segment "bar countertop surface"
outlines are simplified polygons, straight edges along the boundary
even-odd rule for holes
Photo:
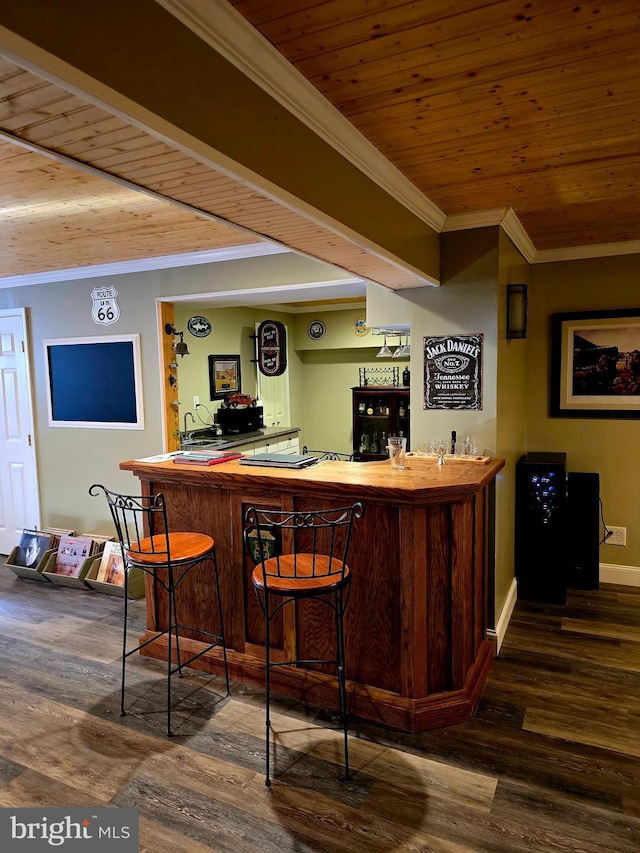
[[[382,496],[399,503],[425,503],[444,500],[462,500],[476,492],[492,480],[504,465],[504,459],[482,457],[475,461],[467,461],[462,457],[455,457],[439,467],[436,457],[409,456],[404,470],[393,470],[387,460],[368,463],[326,460],[301,470],[241,465],[238,459],[210,466],[176,464],[171,461],[152,463],[132,460],[121,463],[121,469],[130,471],[143,479],[188,482],[205,486],[232,487],[248,482],[270,488],[276,487],[288,491],[303,487],[306,492],[319,494],[328,490],[333,494],[339,493],[342,487],[352,495],[356,489],[362,496]]]

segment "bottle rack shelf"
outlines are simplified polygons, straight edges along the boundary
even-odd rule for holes
[[[386,440],[389,435],[402,434],[407,437],[407,448],[410,448],[409,426],[410,422],[410,392],[407,386],[375,386],[368,385],[352,388],[353,404],[353,449],[356,459],[363,461],[381,460],[387,458]]]

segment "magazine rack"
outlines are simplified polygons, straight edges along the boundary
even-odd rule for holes
[[[124,596],[124,586],[116,584],[99,581],[96,580],[101,560],[102,554],[97,554],[86,561],[87,572],[84,575],[84,584],[92,590],[123,598]],[[139,569],[133,567],[129,569],[128,586],[128,595],[130,599],[138,599],[144,597],[145,590],[144,585],[144,573]]]
[[[19,551],[18,545],[12,550],[5,563],[18,577],[43,582],[49,582],[49,577],[43,574],[43,569],[53,553],[54,556],[56,552],[54,549],[46,550],[36,567],[27,567],[14,564]]]
[[[86,588],[83,580],[89,568],[89,563],[92,558],[87,558],[81,567],[78,575],[73,577],[54,572],[56,562],[57,550],[45,552],[50,556],[43,560],[43,567],[40,571],[48,580],[57,585],[75,588]]]

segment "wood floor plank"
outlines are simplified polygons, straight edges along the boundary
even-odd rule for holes
[[[590,635],[590,644],[585,644],[580,636],[575,636],[567,633],[563,634],[559,632],[538,637],[540,653],[567,659],[581,659],[590,663],[635,672],[640,672],[640,643],[636,643]],[[509,647],[521,649],[529,646],[532,639],[516,626],[509,637]]]
[[[8,808],[35,807],[70,807],[93,806],[104,807],[108,804],[102,799],[93,795],[80,787],[76,787],[61,780],[52,778],[48,773],[43,773],[27,768],[22,768],[20,774],[11,780],[10,784],[0,789],[0,806]]]
[[[169,829],[164,821],[156,821],[143,816],[140,820],[140,842],[139,853],[179,853],[217,853],[221,853],[222,849],[216,845],[212,836],[205,844],[191,838],[187,838],[184,834]],[[242,853],[238,849],[235,853]],[[214,836],[213,831],[209,835]]]
[[[556,837],[561,834],[570,850],[598,853],[636,853],[638,846],[638,828],[636,820],[622,814],[613,814],[608,810],[567,796],[560,792],[541,789],[533,785],[512,784],[509,780],[499,784],[492,810],[492,817],[505,816],[512,824],[530,828],[539,836],[543,835],[547,837],[546,845],[555,850]],[[532,846],[537,852],[547,848],[536,844]]]
[[[88,620],[80,617],[60,614],[39,623],[40,632],[34,634],[32,623],[17,619],[4,617],[3,630],[6,636],[18,641],[25,641],[34,643],[46,651],[53,645],[72,648],[81,647],[83,657],[93,660],[109,662],[118,660],[122,650],[122,631],[120,626],[105,625],[98,634],[95,630],[95,626]]]
[[[568,617],[562,620],[561,626],[563,631],[608,638],[640,643],[640,627],[634,624],[632,619],[624,620],[620,617],[614,621],[597,621],[593,619],[584,619]]]
[[[468,805],[489,812],[497,783],[496,778],[457,768],[413,754],[398,751],[370,741],[356,739],[350,745],[350,765],[352,770],[375,778],[383,777],[385,782],[401,791],[410,792],[417,788],[429,791],[429,796],[440,796],[451,802]],[[343,762],[342,731],[317,726],[308,720],[293,718],[290,712],[286,715],[276,713],[272,715],[273,742],[281,747],[307,754],[335,764],[338,772]],[[245,705],[241,710],[237,701],[232,700],[216,718],[213,725],[220,725],[231,719],[233,727],[259,738],[264,736],[264,709]]]
[[[526,713],[524,724],[525,730],[568,741],[585,744],[640,758],[640,721],[635,720],[623,712],[618,714],[610,708],[594,711],[586,717],[576,713],[569,714],[562,710],[530,708]]]
[[[264,706],[262,690],[233,683],[230,699],[221,678],[188,670],[183,679],[172,678],[175,738],[166,738],[166,680],[164,663],[134,655],[127,669],[127,715],[119,716],[121,599],[22,580],[0,571],[0,806],[136,806],[140,809],[141,853],[308,853],[591,853],[638,853],[640,841],[640,591],[608,584],[595,591],[570,591],[566,606],[518,602],[473,719],[462,724],[419,734],[399,732],[354,719],[349,722],[352,781],[339,779],[343,759],[341,733],[334,714],[292,699],[273,697],[274,779],[271,789],[264,787]],[[145,627],[144,602],[132,603],[132,638]]]

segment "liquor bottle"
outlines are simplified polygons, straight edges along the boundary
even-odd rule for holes
[[[360,440],[359,448],[359,452],[363,454],[368,452],[367,442],[365,434],[362,434]]]
[[[380,399],[379,397],[376,408],[376,415],[384,415],[384,408],[381,397]]]
[[[381,435],[380,446],[380,452],[386,452],[388,443],[387,437],[385,431],[383,431]]]
[[[358,410],[359,414],[364,414],[366,411],[366,405],[364,399],[361,399],[358,404]]]
[[[373,401],[369,400],[367,405],[366,414],[369,415],[373,415],[374,412]]]
[[[373,454],[378,452],[378,448],[377,433],[374,432],[371,441],[369,449],[369,452]]]
[[[405,368],[402,374],[402,382],[403,386],[409,386],[410,384],[410,372],[409,367]]]
[[[399,406],[398,413],[399,417],[405,417],[406,411],[405,413],[405,408],[404,403],[402,400],[399,404]]]

